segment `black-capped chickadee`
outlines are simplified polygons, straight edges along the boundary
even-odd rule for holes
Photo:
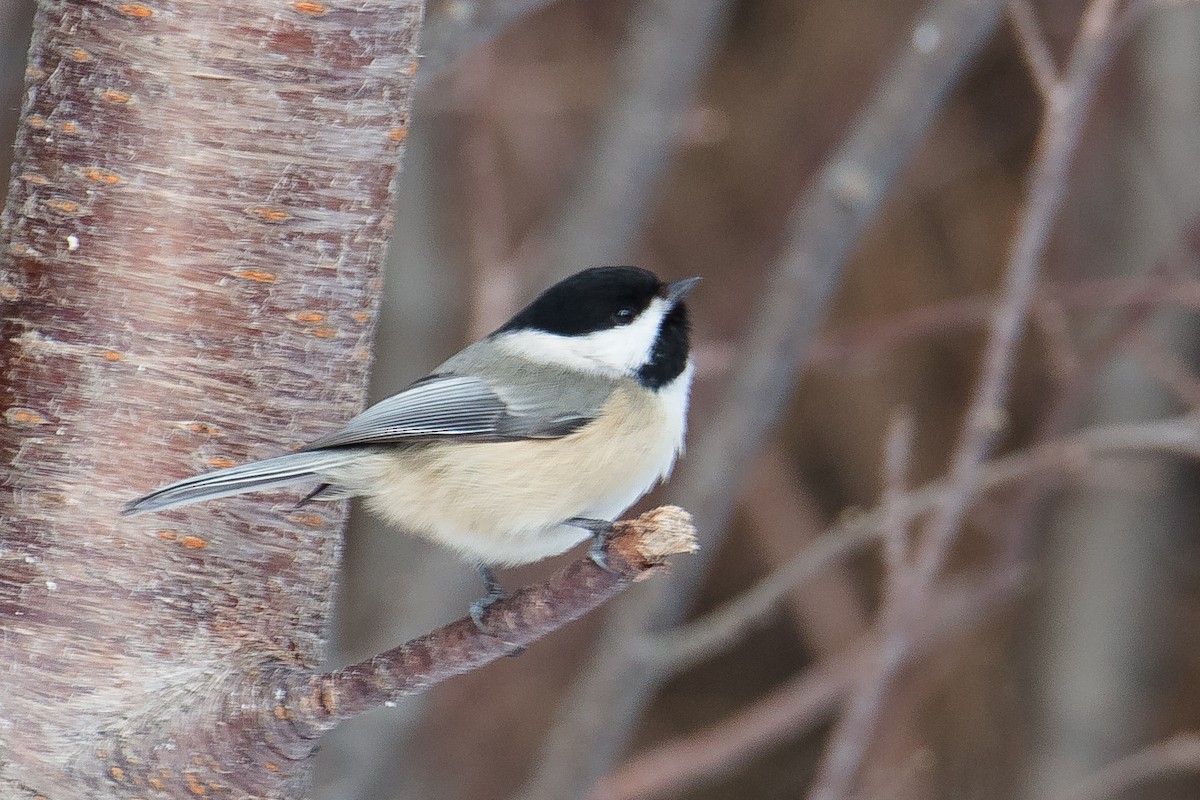
[[[664,284],[652,272],[632,267],[603,267],[584,270],[552,286],[495,332],[460,351],[424,378],[364,411],[337,431],[293,453],[184,479],[156,490],[125,505],[125,515],[167,509],[194,502],[314,480],[322,485],[306,499],[330,500],[361,495],[371,509],[402,529],[452,547],[479,565],[518,565],[564,552],[604,526],[592,523],[616,518],[670,472],[683,446],[693,365],[689,350],[689,322],[684,299],[699,277]],[[480,569],[489,586],[489,599],[503,595],[487,567]]]

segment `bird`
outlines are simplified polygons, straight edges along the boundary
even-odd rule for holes
[[[684,447],[690,393],[695,367],[690,345],[690,322],[685,299],[701,278],[663,282],[651,271],[629,265],[586,268],[550,286],[497,330],[459,351],[423,378],[370,407],[333,432],[294,452],[190,477],[156,489],[123,505],[123,515],[162,511],[192,503],[308,482],[320,484],[301,502],[361,497],[369,509],[399,529],[447,546],[476,565],[488,592],[470,608],[477,625],[489,605],[506,595],[491,569],[526,564],[564,552],[592,537],[591,557],[604,567],[605,537],[615,519],[670,473]]]

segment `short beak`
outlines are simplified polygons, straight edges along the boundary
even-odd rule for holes
[[[666,298],[669,305],[673,307],[683,300],[688,294],[701,280],[701,276],[694,276],[670,283],[666,287]]]

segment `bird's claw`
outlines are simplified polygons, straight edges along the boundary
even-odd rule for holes
[[[589,557],[600,567],[606,571],[611,571],[607,560],[607,546],[614,528],[612,521],[577,517],[567,520],[566,524],[581,528],[590,532],[592,540],[588,550]]]

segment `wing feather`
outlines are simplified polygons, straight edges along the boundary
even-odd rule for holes
[[[376,404],[348,422],[343,428],[309,445],[305,450],[392,443],[429,438],[467,438],[479,441],[497,441],[525,438],[561,437],[592,420],[590,416],[553,414],[519,398],[503,399],[487,379],[461,375],[433,375]]]

